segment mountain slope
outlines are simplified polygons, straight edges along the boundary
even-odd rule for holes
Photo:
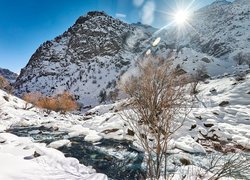
[[[218,1],[206,7],[201,9],[193,15],[197,17],[193,23],[194,28],[199,32],[194,37],[190,40],[194,42],[194,47],[204,53],[225,59],[230,58],[238,52],[241,51],[245,52],[249,52],[250,36],[250,1],[241,0],[237,0],[232,3],[225,1]]]
[[[35,91],[40,91],[48,95],[65,90],[69,91],[75,95],[76,99],[84,104],[96,104],[115,89],[116,81],[124,71],[126,71],[134,62],[142,48],[139,42],[148,38],[151,34],[151,29],[143,31],[143,26],[130,25],[113,18],[102,12],[90,12],[85,16],[80,17],[73,26],[66,31],[63,35],[56,37],[53,41],[48,41],[41,45],[33,55],[25,68],[21,70],[20,75],[17,80],[16,85],[17,92],[20,94],[24,92]],[[99,95],[103,96],[98,99]]]
[[[19,75],[15,73],[10,71],[11,70],[0,68],[0,76],[4,77],[7,81],[8,80],[9,83],[14,83],[16,80],[18,76]]]
[[[250,1],[242,0],[237,0],[232,3],[225,0],[219,0],[197,11],[192,14],[188,23],[184,26],[180,27],[172,26],[169,28],[160,30],[154,34],[155,39],[161,37],[161,42],[155,47],[150,47],[151,52],[157,54],[159,51],[164,57],[172,49],[177,49],[177,52],[173,52],[174,60],[175,60],[174,65],[178,65],[186,71],[191,73],[196,71],[201,66],[205,66],[209,74],[213,76],[216,75],[220,75],[226,73],[232,73],[235,71],[243,70],[249,68],[250,60],[250,37]],[[237,64],[236,56],[242,53],[244,63],[241,63]],[[241,68],[237,65],[242,65]]]

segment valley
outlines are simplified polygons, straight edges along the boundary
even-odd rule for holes
[[[91,11],[77,19],[73,25],[60,35],[41,44],[18,75],[6,69],[0,69],[0,179],[12,180],[17,179],[68,179],[73,180],[88,179],[93,180],[171,179],[177,180],[208,179],[250,179],[250,30],[250,1],[244,0],[227,1],[217,0],[211,4],[194,11],[190,20],[186,18],[179,21],[187,25],[184,29],[180,24],[158,28],[140,23],[132,23],[113,17],[102,11]],[[182,87],[184,93],[182,99],[174,94]],[[169,121],[166,130],[158,120]],[[158,105],[166,97],[170,98],[158,109]],[[159,60],[160,65],[156,67],[156,73],[148,65],[156,66]],[[169,119],[163,117],[166,110],[170,112]],[[175,130],[171,129],[172,125],[179,125]],[[188,111],[183,113],[186,103]],[[185,98],[193,100],[185,103]],[[145,68],[149,73],[143,75]],[[131,121],[135,118],[136,126]],[[157,157],[162,153],[162,160]],[[165,62],[168,68],[163,69]],[[164,82],[170,83],[165,86]],[[163,77],[157,78],[159,74]]]

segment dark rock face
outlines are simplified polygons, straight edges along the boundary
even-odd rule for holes
[[[0,68],[0,76],[3,76],[7,81],[8,79],[9,83],[14,83],[15,82],[17,77],[18,77],[18,74],[15,73],[7,69]]]
[[[205,121],[204,126],[208,128],[214,126],[214,124],[212,123],[206,122]]]
[[[223,101],[218,105],[222,107],[229,105],[229,101]]]
[[[180,160],[181,164],[185,166],[190,165],[192,164],[190,160],[185,158],[180,158]]]
[[[135,134],[136,133],[132,130],[128,129],[127,134],[127,135],[134,136]]]
[[[205,57],[200,60],[202,61],[208,63],[212,62],[207,58]]]

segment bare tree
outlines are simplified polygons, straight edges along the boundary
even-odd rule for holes
[[[204,65],[200,65],[197,69],[194,74],[192,74],[191,78],[191,82],[194,82],[190,85],[192,86],[191,90],[193,91],[191,91],[195,96],[198,92],[198,86],[200,82],[204,82],[209,76],[208,77],[207,73],[208,75],[206,67]]]
[[[226,156],[225,155],[213,156],[211,159],[209,167],[207,170],[207,172],[211,172],[214,174],[208,179],[211,180],[216,180],[225,177],[229,177],[240,178],[244,179],[250,176],[250,156],[242,153],[234,153],[234,154]]]
[[[129,124],[133,130],[146,154],[147,172],[148,179],[159,179],[163,170],[164,174],[165,179],[167,175],[167,154],[169,139],[170,141],[172,135],[182,126],[187,115],[190,112],[192,104],[192,99],[190,95],[190,90],[186,85],[186,76],[177,76],[175,71],[171,70],[171,65],[168,60],[166,60],[159,58],[150,57],[143,60],[138,66],[138,76],[131,76],[122,82],[121,83],[121,89],[131,98],[128,109],[124,111],[121,115]]]
[[[207,108],[207,107],[204,102],[203,102],[199,99],[197,95],[199,92],[198,87],[201,82],[203,82],[209,77],[207,71],[206,67],[204,65],[200,65],[197,69],[194,74],[192,74],[189,80],[191,88],[191,95],[193,95],[195,99],[203,105],[203,107]]]

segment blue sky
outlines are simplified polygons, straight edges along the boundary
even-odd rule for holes
[[[85,14],[89,11],[97,10],[104,11],[110,15],[121,19],[129,23],[141,21],[152,25],[156,27],[160,27],[166,25],[168,21],[166,16],[168,15],[161,12],[169,12],[176,8],[177,4],[182,4],[186,5],[192,1],[194,1],[193,5],[194,9],[197,9],[213,2],[214,0],[164,0],[41,0],[0,0],[0,67],[9,69],[15,72],[18,72],[27,64],[30,57],[40,45],[47,40],[50,40],[61,34],[71,26],[72,26],[78,17]],[[153,10],[150,15],[149,11]],[[148,18],[148,16],[153,17],[155,18]]]

